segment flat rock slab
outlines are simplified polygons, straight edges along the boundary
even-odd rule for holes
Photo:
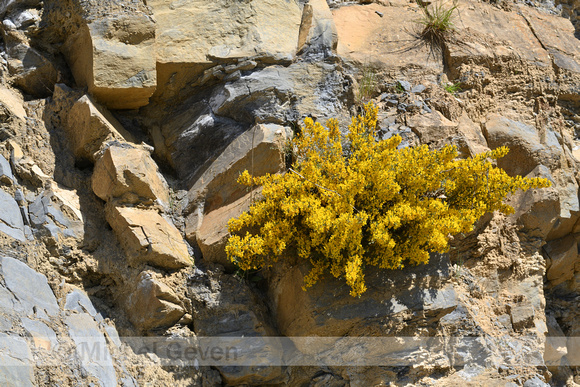
[[[0,231],[8,235],[13,238],[21,241],[25,241],[23,218],[19,207],[16,201],[11,195],[0,189],[0,208],[2,209],[0,212]]]
[[[4,386],[32,387],[36,385],[34,373],[32,354],[26,341],[19,337],[15,337],[0,333],[0,377]]]
[[[150,203],[158,201],[166,207],[169,203],[168,185],[147,150],[135,148],[127,144],[113,144],[107,148],[103,155],[96,163],[92,178],[92,187],[95,194],[105,201],[116,199],[128,203]]]
[[[69,329],[69,333],[76,345],[76,350],[81,362],[83,368],[90,374],[97,378],[101,383],[103,387],[117,387],[117,378],[111,355],[107,346],[105,338],[103,334],[99,329],[96,322],[89,314],[82,313],[80,314],[72,314],[65,318],[65,322]]]
[[[298,3],[294,0],[285,1],[273,0],[250,0],[242,2],[233,2],[229,0],[197,0],[176,2],[172,0],[152,0],[147,3],[152,8],[157,24],[157,61],[161,63],[210,63],[215,59],[219,60],[258,56],[263,56],[268,61],[291,61],[296,51],[301,20],[301,12]]]
[[[139,277],[138,281],[134,290],[128,298],[126,302],[126,308],[129,319],[138,329],[147,330],[160,327],[169,327],[178,322],[185,313],[182,303],[172,290],[168,286],[161,282],[156,280],[150,273],[144,272]]]
[[[535,9],[530,7],[520,7],[521,12],[530,26],[538,40],[551,56],[555,67],[577,73],[580,73],[580,45],[578,40],[575,36],[575,29],[570,20],[562,17],[557,17],[542,13]]]
[[[158,267],[170,269],[178,269],[191,265],[193,262],[189,255],[187,247],[180,233],[174,225],[162,216],[155,210],[130,207],[119,207],[109,204],[106,208],[106,217],[122,246],[129,257],[132,264],[148,263]]]
[[[55,296],[48,284],[46,277],[30,268],[24,263],[13,258],[5,257],[0,257],[0,273],[3,277],[7,287],[16,297],[20,304],[23,308],[26,315],[32,315],[39,313],[38,309],[44,311],[50,316],[54,316],[58,315],[60,310]]]
[[[356,5],[334,9],[333,14],[338,34],[338,54],[346,58],[360,63],[390,68],[397,68],[409,66],[419,66],[437,73],[443,71],[442,52],[432,49],[419,38],[420,25],[414,22],[421,17],[421,12],[417,5],[406,7],[388,7],[375,4],[368,5]]]
[[[460,16],[455,24],[459,32],[468,37],[470,42],[464,45],[462,40],[450,46],[452,58],[478,57],[488,59],[504,56],[515,56],[544,67],[552,65],[549,56],[528,25],[525,18],[517,13],[504,11],[485,3],[461,2],[458,9]]]

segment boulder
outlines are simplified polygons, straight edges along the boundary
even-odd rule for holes
[[[406,267],[402,270],[382,270],[367,268],[365,275],[367,290],[359,299],[349,295],[350,288],[345,284],[344,279],[336,279],[328,275],[306,291],[302,289],[304,278],[308,271],[307,265],[278,265],[273,269],[269,282],[269,297],[279,330],[284,336],[321,336],[338,337],[346,335],[353,336],[388,336],[404,330],[408,324],[436,324],[441,318],[454,310],[457,306],[456,294],[452,284],[448,282],[450,265],[448,256],[433,254],[428,265]]]
[[[58,84],[55,88],[53,99],[56,103],[61,105],[61,118],[65,132],[70,142],[70,145],[77,161],[94,163],[96,161],[95,154],[100,150],[103,143],[115,140],[122,142],[128,141],[132,142],[133,138],[112,115],[108,110],[99,106],[88,95],[82,95],[79,99],[74,99],[74,92],[66,86]]]
[[[541,164],[546,166],[551,170],[560,167],[561,147],[556,136],[552,130],[548,128],[545,129],[546,133],[541,136],[536,129],[523,123],[506,118],[494,113],[486,117],[484,129],[484,134],[491,150],[501,146],[507,146],[510,150],[506,156],[498,160],[497,164],[507,172],[511,176],[519,175],[524,176],[528,174],[536,167]]]
[[[247,193],[247,187],[237,183],[237,178],[246,169],[251,175],[259,176],[281,172],[285,164],[285,152],[284,147],[292,134],[289,128],[274,124],[258,124],[251,129],[243,133],[234,140],[228,146],[211,164],[197,180],[188,192],[189,210],[199,207],[203,208],[203,212],[207,213],[238,200]]]
[[[113,229],[118,239],[130,260],[130,264],[135,266],[146,263],[165,269],[178,269],[192,265],[193,261],[188,253],[188,249],[180,233],[172,223],[160,215],[156,210],[131,207],[122,207],[108,204],[105,211],[107,220]]]
[[[510,198],[508,202],[514,208],[515,212],[509,217],[518,222],[523,226],[523,230],[527,236],[532,237],[540,238],[544,240],[557,223],[561,212],[560,196],[553,177],[548,168],[542,165],[538,165],[527,177],[539,177],[548,179],[553,185],[550,187],[539,189],[532,189],[525,191],[519,191]]]
[[[82,12],[86,14],[79,28],[69,35],[63,47],[64,52],[77,84],[88,88],[88,92],[104,105],[112,109],[136,109],[147,104],[156,87],[156,67],[155,24],[146,7],[140,6],[128,11],[109,13],[106,17],[98,14],[98,8],[86,5]]]
[[[326,0],[310,0],[308,3],[304,4],[301,23],[298,40],[298,54],[320,54],[325,57],[335,53],[338,43],[338,35],[332,14]]]
[[[571,234],[563,238],[551,241],[544,245],[543,250],[549,260],[547,267],[547,278],[554,286],[566,281],[574,277],[574,268],[579,259],[578,245],[579,241],[575,235]]]
[[[137,148],[125,143],[112,143],[106,149],[95,165],[92,177],[92,187],[95,194],[105,201],[115,199],[117,203],[125,203],[134,204],[138,203],[149,204],[156,202],[165,207],[169,205],[169,187],[147,150]]]
[[[34,362],[33,357],[27,342],[23,339],[19,337],[14,337],[0,332],[0,375],[5,386],[15,386],[32,387],[37,385],[34,373]]]
[[[104,335],[100,330],[94,319],[88,313],[74,313],[63,319],[68,327],[68,331],[76,346],[75,350],[85,372],[97,379],[103,387],[113,387],[117,386],[117,376],[111,355]]]
[[[526,328],[530,328],[534,326],[534,308],[530,305],[516,305],[509,308],[511,320],[512,325],[514,330],[520,332]]]
[[[125,308],[129,319],[136,328],[145,331],[162,327],[171,327],[181,319],[185,313],[182,303],[173,291],[166,285],[154,277],[152,273],[146,272],[142,272],[136,282],[132,291],[125,301]]]
[[[419,138],[422,144],[434,144],[443,138],[450,137],[454,134],[456,134],[458,125],[444,117],[439,111],[432,111],[431,113],[423,114],[417,114],[412,116],[407,119],[407,124]]]
[[[458,6],[462,22],[457,25],[458,31],[462,38],[450,41],[447,46],[446,59],[452,71],[470,60],[483,63],[503,57],[519,58],[542,67],[550,66],[550,57],[530,27],[527,21],[520,13],[504,11],[490,4],[482,3],[475,4],[463,3]],[[464,29],[468,33],[463,33]]]
[[[235,269],[234,265],[227,257],[225,250],[226,243],[230,235],[227,228],[227,224],[230,219],[238,217],[245,211],[247,211],[254,200],[258,198],[260,192],[251,192],[234,202],[226,205],[204,215],[195,212],[186,218],[186,237],[190,240],[195,241],[200,249],[204,260],[210,262],[219,263],[229,270]]]

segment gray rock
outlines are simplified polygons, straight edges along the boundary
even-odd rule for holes
[[[512,323],[514,330],[518,331],[522,331],[523,329],[532,327],[534,324],[534,311],[532,305],[520,305],[516,306],[510,306],[510,314]]]
[[[0,189],[0,207],[3,211],[0,211],[0,231],[8,235],[13,238],[21,241],[25,241],[24,228],[24,224],[20,210],[17,203],[12,196]]]
[[[0,332],[0,378],[3,386],[19,387],[36,386],[32,361],[32,354],[26,341],[18,337],[14,337]]]
[[[403,80],[398,80],[397,83],[405,92],[407,92],[411,91],[412,87],[411,83],[407,81]]]
[[[110,353],[103,333],[99,330],[96,321],[88,314],[82,313],[69,315],[65,320],[69,329],[69,333],[76,345],[76,352],[84,369],[90,374],[98,379],[104,387],[117,387],[117,378]]]
[[[426,90],[426,87],[423,85],[415,85],[411,90],[412,93],[421,93]]]
[[[49,316],[57,316],[60,310],[55,296],[48,284],[46,277],[30,268],[24,263],[13,258],[5,257],[0,257],[0,273],[3,277],[7,287],[16,297],[27,315],[32,315],[36,312],[41,314],[44,310]]]
[[[523,386],[526,387],[548,387],[551,385],[546,383],[541,380],[536,376],[534,376],[534,377],[524,382]]]
[[[58,341],[55,332],[45,324],[41,322],[33,320],[23,317],[21,321],[24,327],[27,331],[33,338],[35,344],[37,348],[39,347],[44,348],[47,350],[53,350],[58,346]]]
[[[0,312],[5,313],[3,314],[11,315],[15,314],[15,304],[17,301],[12,293],[4,287],[5,286],[0,285]]]
[[[0,181],[3,181],[11,183],[15,181],[9,162],[3,157],[5,156],[0,155]]]
[[[79,289],[74,289],[73,291],[67,294],[66,299],[65,310],[72,310],[76,311],[80,313],[87,313],[93,317],[97,316],[97,312],[87,294],[83,291]]]

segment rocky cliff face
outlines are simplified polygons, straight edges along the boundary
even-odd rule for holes
[[[428,45],[418,37],[419,5],[405,1],[201,0],[31,0],[0,2],[2,43],[0,56],[0,379],[3,385],[261,385],[358,386],[381,385],[573,385],[580,382],[580,256],[580,179],[580,54],[578,2],[458,2],[454,34],[441,46]],[[508,200],[516,211],[514,215],[487,214],[471,234],[454,236],[449,254],[434,254],[429,265],[368,274],[368,290],[360,299],[351,298],[345,284],[328,278],[305,293],[301,288],[306,266],[284,263],[260,273],[239,273],[224,255],[228,220],[244,211],[260,193],[245,191],[234,179],[245,168],[255,175],[285,171],[286,142],[307,115],[321,121],[336,117],[345,127],[364,101],[372,99],[379,107],[380,138],[402,135],[402,146],[455,144],[463,158],[506,145],[511,153],[498,163],[511,175],[546,177],[553,187],[516,194]],[[253,338],[259,341],[240,345],[261,359],[254,364],[198,363],[184,355],[165,358],[153,346],[137,346],[128,336],[159,344],[174,340],[199,343],[205,338]],[[369,360],[374,344],[381,342],[379,361]]]

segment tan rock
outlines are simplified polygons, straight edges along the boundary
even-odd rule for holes
[[[579,258],[578,245],[579,241],[578,238],[573,235],[568,235],[566,237],[548,242],[543,248],[548,258],[550,263],[547,269],[547,278],[554,286],[566,281],[574,277],[574,267]]]
[[[484,134],[490,148],[494,149],[501,146],[507,146],[510,150],[506,156],[498,160],[498,166],[502,168],[511,176],[518,175],[524,176],[531,172],[535,167],[541,164],[551,169],[559,168],[562,149],[553,131],[548,130],[542,135],[533,127],[518,121],[511,120],[500,115],[494,113],[487,115],[484,129]]]
[[[128,141],[133,141],[132,137],[112,115],[105,109],[101,108],[93,102],[91,98],[85,95],[75,102],[66,116],[64,128],[66,133],[69,138],[73,152],[77,160],[92,162],[96,161],[94,156],[105,142],[115,140],[123,142]]]
[[[280,172],[284,167],[285,158],[284,153],[284,146],[291,133],[290,129],[276,124],[259,124],[237,137],[215,160],[199,178],[188,192],[188,198],[190,205],[187,212],[192,212],[196,207],[203,206],[203,213],[208,213],[220,207],[229,204],[247,194],[246,187],[236,182],[239,174],[246,170],[251,174],[257,176]]]
[[[457,132],[457,124],[447,119],[439,111],[432,111],[431,113],[425,114],[417,114],[407,119],[407,124],[419,138],[422,144],[429,144],[437,142],[442,138],[449,137]]]
[[[296,1],[260,0],[251,0],[244,2],[233,2],[229,0],[218,0],[214,1],[200,0],[177,2],[170,0],[152,0],[147,3],[152,8],[157,24],[157,60],[161,63],[210,63],[215,59],[232,59],[256,56],[262,56],[275,60],[291,60],[295,54],[301,17],[300,9]]]
[[[148,151],[133,147],[127,144],[110,145],[96,163],[92,178],[92,188],[96,195],[106,201],[117,199],[117,203],[148,203],[158,201],[163,206],[167,206],[169,202],[168,185],[160,173],[156,164],[152,159]]]
[[[0,87],[0,101],[9,111],[23,121],[27,115],[23,105],[24,103],[23,99],[21,95],[11,90],[4,87]]]
[[[454,67],[463,63],[469,58],[476,58],[480,60],[492,60],[498,57],[509,57],[522,58],[529,62],[545,66],[550,65],[550,59],[547,53],[530,28],[525,18],[518,13],[504,11],[485,3],[461,2],[459,8],[461,22],[456,24],[460,33],[465,32],[457,42],[451,41],[448,48],[449,52],[448,57],[450,66]],[[468,37],[468,41],[464,41],[464,37]]]
[[[193,264],[186,245],[177,229],[172,223],[161,216],[157,211],[150,209],[143,209],[132,207],[119,207],[109,204],[106,208],[106,217],[108,221],[129,258],[131,264],[135,265],[146,263],[159,267],[169,269],[178,269]]]
[[[165,284],[157,280],[151,272],[142,272],[139,276],[136,285],[134,289],[125,302],[125,308],[130,321],[139,329],[144,330],[148,330],[161,327],[170,327],[177,323],[185,313],[183,305],[175,293]]]
[[[365,64],[371,64],[389,68],[396,68],[410,66],[414,67],[419,66],[434,73],[439,73],[443,71],[443,63],[441,52],[432,50],[418,39],[416,31],[418,25],[414,22],[419,18],[418,8],[416,5],[405,7],[390,7],[377,4],[370,4],[336,8],[332,11],[338,34],[339,41],[337,51],[339,55],[353,61]]]
[[[207,214],[200,218],[194,219],[192,215],[186,219],[186,236],[188,240],[195,239],[202,253],[204,260],[221,264],[226,268],[230,269],[235,268],[233,264],[227,257],[225,251],[225,246],[230,235],[227,229],[227,223],[232,218],[239,217],[244,211],[248,210],[253,200],[257,198],[259,194],[256,192],[251,192],[234,202],[219,208]],[[198,226],[197,230],[194,226]]]
[[[131,13],[122,13],[104,18],[95,18],[80,27],[76,33],[69,37],[64,46],[64,51],[76,81],[79,85],[88,87],[89,93],[95,97],[99,102],[112,109],[135,109],[147,104],[156,87],[155,25],[151,17],[145,13],[136,11]]]
[[[334,22],[332,13],[329,8],[326,0],[311,0],[304,5],[298,41],[298,52],[301,53],[307,51],[320,51],[326,54],[336,51],[338,43],[338,33]]]
[[[562,17],[555,17],[551,15],[539,12],[531,7],[520,7],[521,11],[540,43],[547,51],[550,55],[553,63],[557,68],[580,73],[580,49],[577,38],[575,36],[575,29],[570,20]]]

